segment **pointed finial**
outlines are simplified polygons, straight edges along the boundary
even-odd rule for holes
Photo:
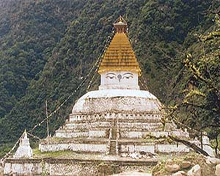
[[[114,24],[114,26],[116,30],[117,33],[126,33],[127,29],[127,23],[123,18],[121,15],[119,17]]]
[[[120,14],[119,21],[120,22],[122,22],[122,16]]]
[[[27,138],[27,130],[25,129],[23,134],[23,138]]]

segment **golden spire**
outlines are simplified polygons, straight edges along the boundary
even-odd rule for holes
[[[132,71],[137,72],[140,76],[141,71],[135,55],[128,38],[126,34],[127,30],[127,24],[125,20],[120,16],[117,21],[113,24],[115,28],[116,32],[111,42],[103,56],[101,64],[98,72],[101,73],[107,71]]]

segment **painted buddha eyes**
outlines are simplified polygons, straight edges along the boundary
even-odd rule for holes
[[[116,78],[116,74],[114,73],[107,73],[106,79],[107,78],[111,79]]]
[[[116,75],[115,73],[107,73],[106,78],[113,79],[118,79],[120,83],[121,78],[122,79],[128,79],[133,78],[133,74],[131,73],[125,73],[121,75],[121,74]]]
[[[133,74],[131,73],[124,73],[123,76],[123,78],[130,79],[128,78],[133,78]]]

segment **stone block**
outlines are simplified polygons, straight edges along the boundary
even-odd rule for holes
[[[145,145],[121,145],[121,152],[124,153],[137,152],[141,152],[143,151],[149,153],[155,153],[155,151],[154,144],[147,144]]]
[[[173,174],[171,175],[174,176],[187,176],[187,174],[183,171],[179,171]]]
[[[213,148],[210,146],[210,144],[206,145],[203,145],[203,150],[207,152],[209,155],[209,156],[214,157],[215,156]]]
[[[182,161],[181,166],[181,168],[186,169],[190,167],[192,166],[190,165],[192,165],[190,161]]]
[[[89,136],[90,138],[97,137],[105,137],[106,135],[106,131],[100,131],[102,130],[98,131],[89,131]]]
[[[107,144],[93,144],[77,143],[69,143],[67,144],[47,144],[43,145],[41,144],[40,143],[39,148],[41,152],[53,151],[59,151],[70,150],[78,152],[95,152],[106,153],[107,151]]]
[[[189,148],[184,145],[180,144],[177,146],[178,145],[164,144],[158,144],[157,146],[156,144],[157,150],[156,152],[165,153],[171,153],[169,152],[178,153],[187,153],[189,152]]]
[[[150,135],[153,136],[157,138],[162,137],[167,137],[169,133],[165,131],[158,131],[154,132],[150,132],[149,136]]]
[[[207,165],[208,164],[211,164],[215,165],[220,164],[220,159],[211,157],[207,157],[206,160]]]
[[[137,132],[133,131],[129,132],[128,133],[128,138],[141,138],[143,134],[142,132],[138,132],[137,130]]]
[[[217,164],[216,167],[215,174],[216,176],[220,176],[220,164]]]
[[[170,165],[166,164],[165,167],[166,171],[171,172],[171,173],[176,172],[180,170],[180,166],[178,164],[174,164]]]
[[[170,165],[174,164],[174,161],[172,159],[168,159],[166,162],[166,165]]]
[[[187,172],[187,176],[201,176],[201,168],[198,164],[194,166],[193,165],[192,169],[191,169]]]
[[[4,173],[5,175],[10,174],[12,166],[12,164],[10,163],[5,163],[4,169]]]
[[[22,163],[7,163],[6,161],[4,169],[4,175],[12,175],[10,174],[19,175],[40,175],[42,173],[42,169],[40,163],[30,163],[26,162]]]

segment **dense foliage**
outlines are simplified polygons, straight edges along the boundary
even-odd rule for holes
[[[179,73],[184,64],[191,63],[191,58],[184,62],[185,54],[190,53],[192,57],[201,58],[199,54],[201,50],[194,34],[204,34],[212,29],[214,25],[213,18],[219,10],[219,2],[211,0],[186,1],[182,0],[120,0],[116,2],[109,0],[105,1],[67,0],[13,0],[0,2],[0,109],[0,145],[17,140],[25,128],[29,130],[45,118],[45,101],[47,100],[49,113],[55,110],[77,87],[86,76],[98,57],[102,54],[108,39],[112,36],[112,23],[122,14],[129,24],[129,35],[142,69],[142,82],[165,104],[176,103],[170,100],[184,100],[184,96],[179,95],[181,90],[186,84],[188,77],[180,76]],[[86,91],[87,85],[92,76],[89,76],[88,81],[65,103],[63,107],[50,118],[50,129],[51,133],[62,124],[69,114],[75,100]],[[46,136],[46,123],[34,129],[33,134],[42,137]],[[94,80],[90,90],[97,88],[99,77],[95,72]],[[219,64],[219,56],[211,63],[210,68]],[[207,63],[203,62],[195,68],[204,68]],[[207,44],[207,55],[209,52],[209,44]],[[206,98],[206,103],[212,103]],[[213,75],[216,79],[220,75]],[[213,68],[214,72],[219,68]],[[215,116],[219,121],[219,115]],[[211,91],[209,96],[213,96]]]
[[[215,20],[215,24],[206,34],[198,35],[194,35],[199,41],[188,48],[187,53],[185,57],[182,62],[182,66],[179,73],[177,81],[174,87],[174,91],[177,91],[176,101],[173,103],[175,104],[171,109],[172,118],[178,117],[177,120],[181,123],[193,129],[194,133],[198,135],[203,131],[207,131],[211,139],[216,138],[216,154],[217,152],[218,140],[220,133],[220,63],[220,48],[219,50],[220,42],[220,21],[219,16],[220,15],[216,14]]]

